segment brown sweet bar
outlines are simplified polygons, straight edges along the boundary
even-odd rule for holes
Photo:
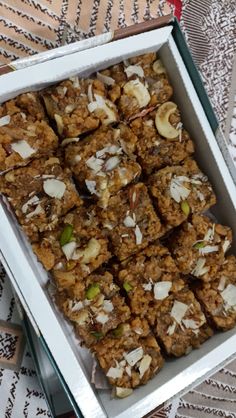
[[[48,157],[57,149],[58,143],[58,138],[52,129],[48,124],[43,107],[40,101],[37,93],[27,93],[16,97],[0,106],[0,171],[11,169],[19,166],[26,165],[30,160],[44,156]]]
[[[173,90],[169,82],[166,71],[161,61],[157,56],[156,53],[149,53],[137,57],[131,58],[98,73],[97,77],[105,83],[107,87],[109,97],[117,106],[122,121],[123,120],[129,120],[145,110],[151,109],[169,100],[173,94]]]
[[[193,215],[191,219],[183,223],[178,230],[169,237],[169,247],[171,250],[172,255],[178,267],[183,274],[190,274],[204,281],[208,281],[215,277],[220,266],[224,263],[226,251],[230,248],[232,241],[232,232],[230,228],[214,222],[204,215]]]
[[[68,165],[71,169],[81,189],[87,190],[99,200],[99,205],[105,208],[108,203],[109,197],[134,180],[137,179],[141,172],[141,168],[135,160],[134,151],[136,146],[137,138],[127,126],[120,123],[116,129],[111,127],[101,128],[96,131],[77,143],[73,143],[68,145],[65,152],[65,158]]]
[[[149,324],[153,326],[156,320],[156,313],[159,309],[165,298],[183,288],[185,284],[181,277],[173,259],[172,258],[167,248],[164,247],[159,244],[152,244],[144,250],[131,258],[121,266],[117,275],[117,279],[121,287],[126,291],[131,311],[133,315],[137,315],[148,320]]]
[[[179,225],[188,218],[191,213],[200,213],[208,209],[216,203],[216,198],[208,178],[202,173],[193,159],[187,159],[183,161],[182,165],[177,166],[167,167],[158,171],[149,177],[148,182],[149,189],[153,199],[154,203],[162,217],[170,226],[174,227]]]
[[[99,228],[99,224],[95,214],[93,208],[80,207],[61,218],[57,227],[53,230],[40,235],[38,243],[33,244],[33,249],[39,259],[47,270],[50,269],[59,289],[70,288],[75,285],[76,281],[84,278],[108,260],[111,255],[108,249],[108,242],[107,238],[103,236]]]
[[[82,204],[82,200],[79,196],[71,179],[71,173],[69,169],[63,169],[58,158],[52,157],[48,159],[42,158],[31,162],[28,166],[16,169],[9,172],[0,177],[0,190],[7,198],[13,208],[21,226],[32,242],[39,240],[39,233],[47,230],[50,231],[57,226],[60,217],[64,215],[71,209]]]
[[[207,339],[213,335],[213,332],[207,323],[206,318],[199,304],[194,295],[188,288],[185,288],[172,294],[165,299],[157,312],[156,322],[154,330],[154,333],[161,342],[167,354],[169,355],[178,357],[189,353],[193,348],[197,348]]]
[[[232,255],[227,257],[223,264],[216,274],[213,275],[210,282],[198,284],[197,288],[194,290],[198,299],[203,307],[206,314],[213,326],[220,330],[226,331],[232,328],[236,325],[236,257]]]
[[[110,333],[102,340],[92,347],[97,357],[100,365],[111,384],[116,387],[116,395],[123,398],[132,392],[123,389],[131,389],[146,383],[160,371],[164,363],[160,348],[156,340],[150,330],[147,321],[137,317],[121,325],[117,329]]]
[[[146,186],[142,183],[137,183],[136,185],[132,185],[123,190],[116,195],[110,198],[106,211],[100,210],[99,213],[103,226],[111,242],[114,254],[121,260],[123,260],[147,246],[151,242],[163,235],[163,229],[160,221],[152,205]]]
[[[145,116],[137,118],[130,123],[130,126],[132,130],[138,138],[137,149],[138,161],[147,175],[154,171],[167,166],[177,165],[187,157],[194,153],[194,145],[187,132],[183,129],[179,113],[177,109],[174,109],[176,105],[172,102],[172,107],[174,111],[167,120],[163,120],[160,125],[160,134],[157,128],[158,122],[156,125],[156,119],[161,110],[161,107]],[[173,128],[172,138],[168,138],[164,137],[165,133],[163,130],[170,122]],[[165,135],[169,135],[168,131]]]
[[[58,294],[57,300],[65,315],[74,325],[77,333],[88,348],[95,344],[111,330],[116,328],[121,323],[129,319],[130,315],[130,310],[119,293],[119,287],[114,283],[112,275],[108,272],[98,271],[81,280],[78,280],[75,285],[68,294]]]
[[[58,85],[52,87],[42,92],[42,96],[46,107],[47,112],[50,118],[55,121],[58,133],[62,139],[77,137],[83,133],[87,133],[98,128],[100,124],[107,125],[118,121],[118,115],[116,107],[107,97],[106,88],[104,84],[100,81],[95,79],[80,79],[77,77],[73,77],[68,80],[63,81]]]

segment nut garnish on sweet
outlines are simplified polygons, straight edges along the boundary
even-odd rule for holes
[[[169,120],[170,116],[171,115],[176,112],[177,106],[175,103],[171,102],[167,102],[159,106],[159,107],[156,113],[155,124],[159,134],[166,138],[173,139],[179,136],[179,130],[178,130],[172,125],[171,124]]]

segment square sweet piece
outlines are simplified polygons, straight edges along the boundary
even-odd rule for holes
[[[39,99],[38,94],[34,93],[26,93],[6,102],[0,106],[0,171],[11,169],[20,166],[25,165],[33,158],[38,158],[44,156],[50,156],[56,149],[58,145],[58,139],[52,128],[48,125],[44,111]]]
[[[102,369],[106,375],[111,385],[115,386],[115,393],[117,397],[125,397],[132,393],[131,389],[148,382],[154,375],[158,373],[164,364],[164,360],[161,354],[160,348],[156,340],[150,330],[147,321],[137,317],[126,323],[122,324],[116,329],[108,334],[105,338],[98,342],[93,348]]]
[[[222,331],[228,330],[232,328],[236,325],[236,257],[232,255],[227,257],[224,263],[218,272],[213,276],[211,281],[207,283],[200,283],[194,291],[206,314],[213,326]]]
[[[100,210],[99,214],[104,228],[107,232],[108,236],[111,241],[113,252],[120,260],[123,260],[134,254],[147,246],[151,242],[163,235],[163,229],[160,221],[152,205],[146,186],[142,182],[128,187],[120,192],[115,196],[111,197],[106,210]]]
[[[131,122],[130,126],[132,130],[138,138],[136,153],[138,157],[138,161],[145,173],[149,175],[155,170],[168,166],[177,165],[194,152],[194,145],[187,132],[182,127],[179,111],[174,103],[172,103],[173,112],[165,121],[165,116],[161,122],[159,122],[159,114],[164,106],[166,109],[168,104],[171,109],[170,102],[168,102],[159,107],[157,111],[153,111],[143,118],[139,117]],[[157,118],[157,124],[154,122]],[[160,134],[157,128],[159,128]]]
[[[39,237],[39,233],[47,230],[51,230],[56,227],[61,216],[66,214],[71,208],[82,205],[82,201],[79,196],[71,179],[71,173],[69,169],[63,169],[58,158],[52,157],[48,159],[43,158],[33,161],[27,166],[10,171],[0,177],[0,191],[6,196],[8,201],[11,205],[24,231],[28,236],[32,242],[37,241]]]
[[[60,290],[74,286],[77,280],[81,280],[103,264],[112,256],[108,250],[108,242],[107,238],[103,236],[99,228],[98,219],[97,219],[93,208],[86,208],[82,207],[70,212],[59,220],[58,226],[54,230],[45,232],[39,236],[39,241],[33,244],[33,249],[39,259],[47,270],[51,270],[58,287]]]
[[[184,282],[181,278],[178,270],[167,248],[164,247],[158,244],[151,245],[141,252],[127,260],[127,262],[123,262],[117,275],[117,279],[121,287],[126,291],[129,302],[131,313],[147,319],[150,325],[154,326],[156,319],[156,312],[165,299],[169,294],[177,292],[185,286]]]
[[[136,162],[133,152],[136,145],[137,138],[127,126],[123,124],[119,124],[117,130],[111,127],[101,128],[77,143],[68,145],[65,152],[66,161],[73,173],[81,189],[88,191],[96,197],[99,201],[99,205],[105,208],[108,202],[110,196],[116,193],[122,188],[134,180],[137,179],[141,172],[141,167]]]
[[[107,125],[118,121],[118,114],[115,104],[108,100],[105,86],[101,81],[92,79],[80,79],[77,77],[72,77],[71,79],[63,81],[58,85],[45,90],[42,94],[45,104],[47,112],[50,118],[55,121],[58,133],[61,138],[72,138],[77,137],[82,134],[96,129],[100,124]]]
[[[179,225],[188,218],[190,214],[200,213],[207,210],[216,203],[216,198],[211,185],[209,182],[207,177],[202,173],[193,159],[187,159],[179,166],[166,167],[151,175],[148,180],[149,189],[153,199],[154,203],[163,219],[166,222],[171,226],[174,227]]]
[[[220,267],[224,263],[226,251],[230,248],[232,241],[232,233],[231,228],[214,222],[208,217],[201,215],[193,215],[192,218],[182,224],[170,237],[168,246],[171,250],[172,255],[180,271],[184,274],[190,274],[204,281],[212,280]]]
[[[171,356],[179,357],[189,353],[193,348],[197,348],[207,339],[213,335],[211,328],[207,324],[205,315],[202,311],[199,303],[192,292],[187,288],[186,288],[172,294],[164,300],[157,312],[154,333],[162,344],[167,354]]]
[[[119,287],[114,283],[112,275],[108,272],[99,271],[88,276],[82,280],[78,280],[73,288],[69,293],[58,294],[58,302],[67,318],[72,321],[78,334],[87,347],[94,345],[109,331],[118,327],[119,324],[126,321],[130,318],[130,310],[119,293]]]
[[[102,71],[97,75],[107,86],[108,94],[112,101],[116,103],[122,120],[126,120],[134,118],[139,115],[143,115],[151,109],[169,100],[173,94],[173,90],[169,82],[166,71],[162,63],[157,57],[156,53],[149,53],[144,55],[128,59],[119,64]]]

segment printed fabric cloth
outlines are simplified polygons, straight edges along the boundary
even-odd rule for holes
[[[229,143],[229,149],[236,164],[236,0],[170,0],[27,0],[0,0],[0,64],[7,63],[20,57],[24,57],[119,27],[125,26],[172,12],[181,20],[181,25],[220,123]],[[46,402],[38,381],[33,362],[25,341],[9,280],[1,265],[0,267],[0,418],[23,418],[50,417]],[[159,418],[210,418],[217,417],[236,418],[236,355],[219,370],[186,394],[167,403],[151,413],[148,417]]]

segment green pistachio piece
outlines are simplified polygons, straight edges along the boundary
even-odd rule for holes
[[[204,247],[205,245],[204,241],[200,241],[202,242],[198,242],[195,244],[193,246],[194,249],[200,249]]]
[[[72,260],[69,260],[66,264],[66,268],[68,271],[73,269],[76,265],[76,261]]]
[[[95,298],[100,292],[100,288],[98,284],[96,283],[92,284],[91,284],[86,291],[86,298],[89,300],[91,300]]]
[[[101,339],[103,337],[103,333],[94,331],[92,331],[91,334],[92,335],[97,339]]]
[[[182,201],[181,204],[181,209],[186,216],[188,216],[190,212],[190,207],[187,201]]]
[[[116,337],[120,337],[122,336],[124,332],[124,328],[123,324],[120,324],[117,328],[113,330],[113,335]]]
[[[129,284],[131,283],[125,282],[124,281],[123,287],[127,293],[128,292],[131,291],[133,289],[132,285]]]
[[[64,228],[61,234],[60,239],[60,245],[63,246],[71,241],[73,234],[73,226],[69,224],[67,224]]]

